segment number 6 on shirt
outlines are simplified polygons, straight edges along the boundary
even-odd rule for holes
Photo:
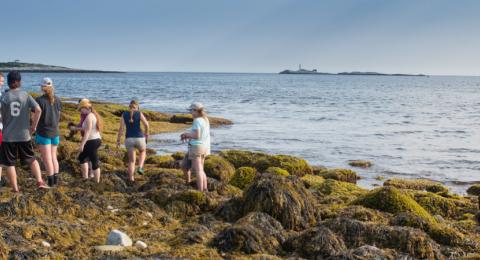
[[[16,117],[20,115],[20,106],[21,106],[19,102],[15,101],[11,103],[10,104],[11,116],[12,116]]]

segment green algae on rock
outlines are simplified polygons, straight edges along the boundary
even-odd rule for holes
[[[429,222],[436,222],[434,218],[422,207],[414,200],[410,196],[403,194],[399,189],[392,187],[388,186],[386,187],[381,187],[373,190],[355,200],[352,204],[360,205],[371,208],[395,214],[402,212],[410,212],[416,214],[424,219]]]
[[[319,172],[318,175],[326,179],[332,179],[345,182],[356,184],[358,179],[360,179],[356,172],[349,169],[344,169],[338,168],[336,169],[329,169]]]
[[[250,185],[254,180],[257,174],[257,172],[255,168],[249,167],[241,167],[236,170],[234,175],[230,181],[230,184],[239,188],[243,190],[244,189]]]
[[[283,169],[279,167],[270,167],[266,169],[265,172],[266,173],[272,174],[276,174],[282,176],[288,176],[290,175],[288,171]]]
[[[300,177],[306,174],[312,174],[313,171],[312,168],[304,159],[292,156],[286,155],[270,155],[265,153],[236,150],[228,150],[224,151],[220,151],[220,155],[234,165],[235,168],[243,167],[246,166],[256,168],[258,172],[264,172],[270,167],[278,167],[287,171],[289,174],[298,176]]]
[[[228,161],[221,157],[214,155],[208,155],[205,161],[204,168],[205,173],[209,177],[214,178],[223,182],[224,182],[228,183],[233,176],[235,172],[235,169]]]
[[[480,184],[476,184],[471,186],[467,189],[467,193],[470,195],[476,196],[480,196]]]
[[[308,174],[301,177],[302,182],[303,181],[307,188],[318,189],[319,187],[325,180],[323,177],[316,175],[310,174]]]
[[[364,160],[352,160],[348,162],[349,165],[353,167],[368,168],[372,166],[373,164],[372,162]]]
[[[400,189],[404,189],[423,190],[436,193],[441,192],[448,192],[448,188],[441,184],[441,183],[433,181],[426,179],[398,179],[394,178],[388,180],[384,182],[384,186],[392,186]]]

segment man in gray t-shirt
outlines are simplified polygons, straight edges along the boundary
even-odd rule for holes
[[[6,167],[13,193],[14,192],[20,192],[17,183],[17,178],[15,166],[17,159],[17,155],[23,161],[29,163],[31,170],[37,181],[37,184],[40,189],[47,188],[42,178],[40,168],[35,156],[31,139],[31,133],[35,132],[42,111],[40,107],[34,99],[26,92],[20,89],[21,85],[21,74],[17,71],[12,71],[7,75],[7,80],[10,90],[2,96],[0,100],[3,125],[3,141],[0,147],[0,164]],[[30,123],[30,112],[34,109],[33,123],[31,127]]]
[[[30,112],[40,105],[26,92],[18,88],[9,91],[3,95],[0,102],[1,104],[1,114],[4,126],[3,131],[3,142],[25,142],[31,140],[30,128]]]

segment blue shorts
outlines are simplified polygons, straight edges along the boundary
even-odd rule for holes
[[[55,138],[50,138],[44,137],[38,134],[36,134],[35,139],[36,144],[41,145],[54,145],[58,146],[60,142],[60,138],[59,136],[53,137]]]

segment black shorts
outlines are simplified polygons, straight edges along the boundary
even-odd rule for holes
[[[32,141],[27,141],[25,142],[3,142],[0,146],[0,164],[6,166],[15,166],[17,159],[17,154],[21,161],[30,163],[31,161],[35,160],[35,156]]]
[[[94,139],[92,140],[88,140],[85,144],[83,151],[79,154],[78,159],[81,164],[83,164],[89,161],[92,163],[92,170],[95,170],[99,168],[99,163],[98,150],[101,145],[101,139]]]

